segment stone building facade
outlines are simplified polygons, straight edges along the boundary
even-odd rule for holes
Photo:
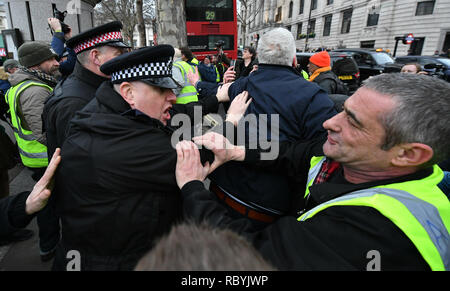
[[[381,48],[392,52],[396,49],[396,55],[406,55],[410,49],[414,54],[431,55],[437,50],[441,52],[450,48],[450,0],[444,0],[251,0],[249,7],[249,14],[254,16],[254,21],[248,25],[245,33],[241,34],[240,39],[246,38],[246,44],[255,43],[256,34],[262,35],[266,31],[274,27],[282,26],[288,29],[293,33],[298,50],[314,50],[320,47],[333,48],[343,47],[352,48],[366,47],[371,48]],[[411,33],[414,37],[413,44],[404,44],[400,39]]]
[[[51,36],[46,19],[53,16],[53,6],[62,11],[67,11],[68,13],[65,19],[65,23],[72,27],[73,35],[93,27],[93,9],[95,5],[102,1],[90,0],[31,0],[27,1],[15,0],[4,1],[8,22],[8,28],[19,29],[25,42],[34,40],[45,41],[51,41]]]

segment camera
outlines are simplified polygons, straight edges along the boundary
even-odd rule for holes
[[[225,43],[223,40],[220,40],[216,42],[215,45],[217,49],[218,49],[222,48]]]
[[[64,20],[67,14],[67,11],[62,12],[60,11],[55,7],[54,6],[53,13],[53,17],[58,19],[60,22],[62,30],[63,33],[65,34],[71,31],[68,25],[64,23]]]

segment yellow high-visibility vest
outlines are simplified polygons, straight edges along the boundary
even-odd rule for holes
[[[47,88],[51,93],[54,89],[45,84],[27,80],[26,80],[10,88],[5,95],[6,102],[8,103],[10,109],[11,119],[15,137],[16,138],[22,163],[26,166],[32,168],[39,168],[48,166],[47,148],[46,146],[38,142],[34,136],[32,131],[27,130],[22,127],[22,122],[17,114],[17,110],[20,96],[23,91],[31,86],[39,86]]]
[[[191,71],[195,74],[195,68],[186,62],[184,61],[178,61],[173,64],[173,66],[179,68],[182,74],[182,75],[184,82],[183,87],[179,94],[177,95],[177,99],[176,103],[179,104],[184,104],[192,102],[197,102],[198,100],[198,94],[196,89],[189,81],[187,77],[187,72]]]
[[[438,166],[434,165],[432,174],[422,179],[377,186],[348,193],[344,195],[321,204],[301,215],[298,220],[302,222],[313,217],[321,211],[334,206],[361,206],[372,207],[394,223],[413,243],[432,270],[450,270],[450,238],[449,234],[450,224],[450,204],[444,193],[437,186],[444,177],[443,171]],[[309,188],[319,173],[325,157],[314,157],[311,159],[305,198],[309,193]]]

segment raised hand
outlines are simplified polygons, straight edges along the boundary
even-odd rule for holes
[[[243,91],[243,92],[236,96],[231,103],[229,108],[227,112],[226,121],[232,122],[236,127],[239,121],[243,116],[246,111],[252,100],[251,98],[248,98],[248,93],[247,91]]]

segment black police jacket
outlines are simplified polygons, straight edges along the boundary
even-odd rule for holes
[[[48,157],[51,157],[57,147],[61,147],[68,133],[69,122],[74,116],[76,112],[80,110],[93,99],[100,84],[110,79],[98,75],[85,68],[77,61],[72,74],[58,83],[54,90],[45,103],[43,114],[43,123],[47,138]]]
[[[111,82],[105,82],[99,88],[94,99],[72,119],[69,135],[62,146],[62,159],[57,175],[59,195],[56,204],[61,216],[62,228],[62,250],[78,250],[81,258],[81,270],[132,270],[139,258],[149,250],[156,239],[166,232],[181,216],[181,196],[175,180],[176,151],[171,145],[172,129],[163,125],[160,121],[141,114],[136,114],[113,88]],[[66,253],[62,251],[62,255],[56,257],[55,264],[60,269],[67,265],[64,261]],[[204,105],[205,113],[212,109],[217,109],[217,98],[215,102]],[[175,106],[180,111],[188,112],[189,108]]]

